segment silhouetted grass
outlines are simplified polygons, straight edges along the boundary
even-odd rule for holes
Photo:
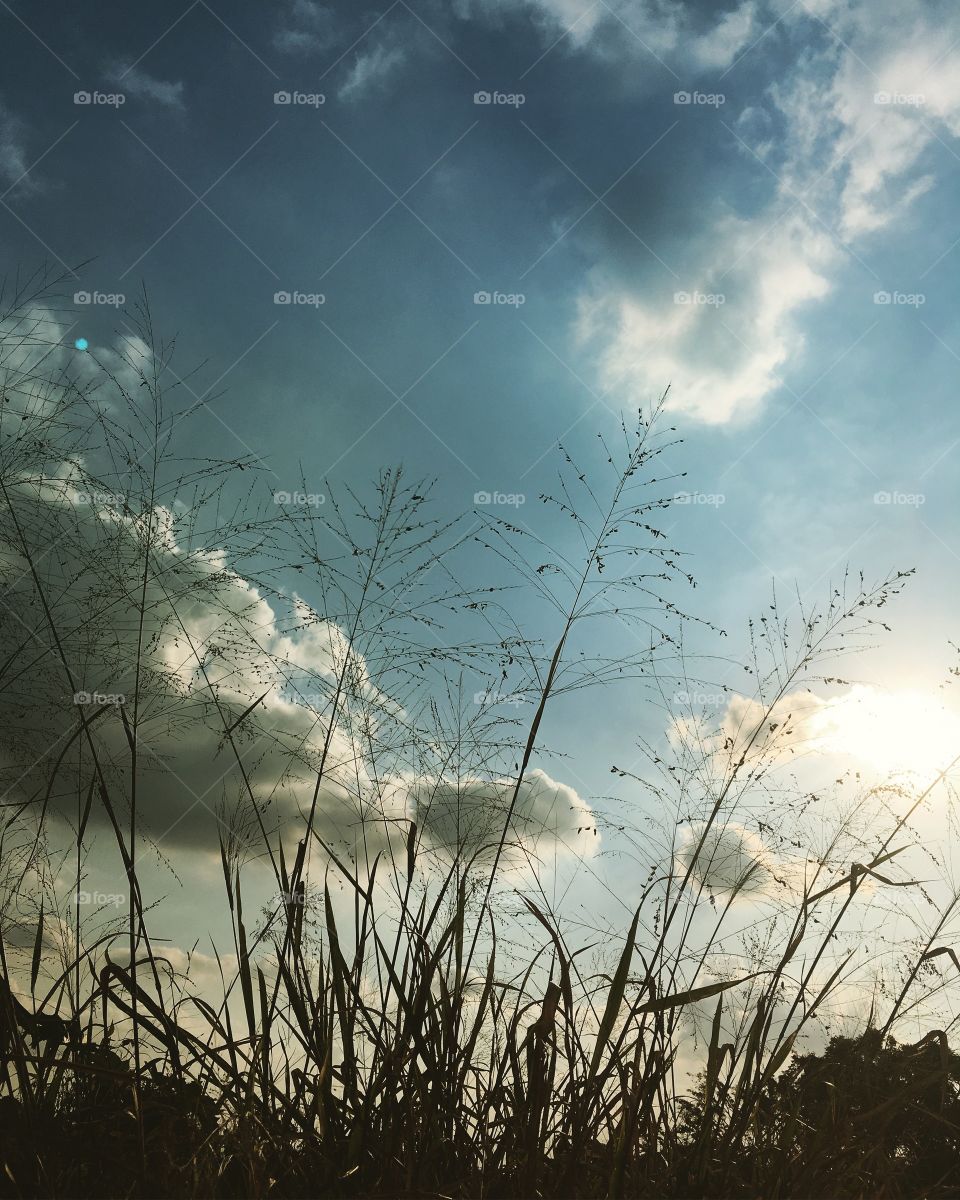
[[[582,536],[582,561],[574,563],[498,517],[448,523],[430,518],[425,488],[386,471],[369,506],[349,489],[318,511],[276,513],[228,490],[253,461],[168,463],[168,448],[183,410],[168,411],[163,379],[170,358],[141,310],[132,386],[114,362],[83,378],[61,366],[50,330],[57,281],[42,277],[15,283],[0,317],[4,437],[0,473],[5,596],[0,680],[7,691],[0,1010],[0,1193],[13,1197],[416,1197],[950,1196],[960,1194],[960,1063],[940,1028],[907,1045],[892,1040],[898,1020],[941,995],[956,958],[944,939],[958,900],[953,889],[872,999],[857,1036],[825,1036],[823,1022],[852,1001],[857,936],[884,891],[921,888],[899,865],[917,851],[910,820],[943,777],[913,795],[867,789],[844,809],[788,798],[768,781],[790,735],[789,697],[833,660],[864,645],[905,574],[873,587],[846,578],[821,610],[771,608],[756,627],[749,671],[758,715],[729,736],[692,715],[670,750],[652,749],[643,773],[612,768],[648,788],[661,825],[607,815],[637,858],[636,907],[620,928],[558,910],[543,885],[539,818],[527,792],[545,713],[557,696],[625,679],[653,703],[671,689],[697,685],[682,633],[689,624],[667,589],[692,583],[655,521],[670,500],[657,473],[671,438],[658,409],[606,453],[609,479],[594,486],[566,453],[556,505]],[[157,728],[182,738],[211,727],[236,789],[220,803],[220,861],[233,947],[215,954],[222,991],[199,988],[150,932],[142,862],[157,853],[144,812]],[[258,597],[289,603],[282,570],[311,571],[321,610],[295,605],[294,630],[323,629],[330,654],[311,680],[275,644],[263,651]],[[800,846],[800,869],[781,879],[762,858],[729,857],[729,839],[752,814],[782,838],[799,810],[826,831],[818,846]],[[130,914],[91,925],[79,898],[95,826],[112,839]],[[308,797],[292,830],[258,784],[252,749],[260,740],[290,757],[289,775]],[[467,672],[528,700],[525,723],[462,702]],[[264,698],[284,687],[315,717],[309,742],[269,725]],[[611,661],[585,652],[583,638],[596,620],[620,622],[630,653]],[[502,565],[501,583],[468,586],[453,571],[466,543]],[[506,606],[517,583],[544,601],[543,637],[528,637]],[[54,691],[71,697],[124,678],[122,700],[53,706]],[[402,777],[420,789],[412,812],[391,805],[389,781]],[[259,590],[244,610],[227,601],[240,565]],[[172,638],[193,672],[190,688],[158,648]],[[478,805],[460,795],[463,779],[497,784]],[[257,686],[241,699],[229,683],[254,661]],[[101,492],[123,496],[113,511],[74,497]],[[274,902],[250,904],[267,876]],[[821,1053],[799,1051],[811,1034],[822,1035]],[[76,893],[72,907],[55,885],[66,878]],[[218,618],[197,630],[197,604]]]

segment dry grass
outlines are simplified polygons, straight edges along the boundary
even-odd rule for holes
[[[717,838],[758,812],[780,832],[825,827],[815,798],[787,799],[769,780],[790,728],[771,729],[791,693],[872,635],[903,574],[872,588],[848,579],[819,611],[769,612],[757,627],[749,670],[762,717],[738,737],[714,740],[702,724],[631,777],[651,790],[661,826],[606,816],[637,859],[636,908],[620,930],[563,915],[545,890],[524,792],[554,699],[626,677],[651,695],[695,683],[671,586],[690,581],[654,521],[670,501],[656,472],[671,435],[655,412],[608,454],[609,480],[596,490],[567,455],[556,504],[583,537],[579,564],[538,546],[507,521],[487,519],[478,534],[428,518],[423,489],[385,472],[370,508],[351,492],[319,513],[267,513],[225,499],[246,462],[167,465],[174,426],[162,386],[170,349],[156,344],[144,310],[140,330],[153,353],[136,361],[137,390],[108,363],[94,382],[50,368],[41,306],[56,306],[56,280],[15,282],[0,319],[5,416],[0,481],[6,590],[3,685],[19,704],[5,751],[0,1111],[0,1194],[12,1196],[889,1197],[960,1195],[960,1064],[942,1028],[909,1045],[892,1041],[899,1020],[947,1003],[956,892],[939,893],[904,962],[868,958],[874,988],[864,1033],[800,1054],[865,979],[855,945],[885,895],[921,889],[904,865],[921,855],[910,822],[942,780],[913,796],[867,791],[841,811],[818,849],[802,846],[803,871],[760,888],[756,862],[717,881]],[[182,734],[205,722],[235,765],[236,793],[224,802],[220,854],[233,953],[217,956],[222,995],[196,988],[151,937],[142,863],[154,853],[144,812],[153,728]],[[225,544],[265,595],[283,599],[282,566],[312,570],[323,622],[346,635],[307,701],[319,733],[308,748],[273,737],[312,787],[293,838],[258,788],[247,739],[267,733],[259,705],[273,687],[308,688],[275,653],[261,693],[229,698],[209,651],[258,636],[246,613],[223,606],[215,633],[202,645],[187,614],[199,599],[215,609],[232,579],[215,572],[183,584],[184,565]],[[39,500],[64,462],[76,488],[123,492],[123,519],[102,518],[93,558],[98,589],[52,549],[84,538],[74,505],[63,505],[54,532],[40,518]],[[56,879],[84,880],[94,826],[111,838],[130,914],[92,929],[79,907],[58,907]],[[72,695],[91,678],[91,662],[103,678],[133,680],[121,703],[74,707],[66,728],[38,705],[45,681]],[[530,700],[523,725],[457,703],[468,669]],[[455,812],[453,839],[439,781],[452,763],[460,776],[501,780],[497,804]],[[583,652],[583,636],[600,620],[624,622],[639,653],[611,661]],[[467,538],[503,566],[504,586],[467,587],[452,567]],[[506,603],[521,582],[545,603],[546,641],[522,635]],[[402,769],[425,786],[415,813],[400,820],[386,803],[384,782]],[[155,653],[161,630],[195,663],[197,684],[187,697]],[[174,532],[186,558],[169,568],[162,507],[193,490]],[[326,813],[331,788],[357,817],[348,843]],[[693,841],[678,855],[676,825],[696,811]],[[268,876],[276,902],[263,911],[248,899]],[[125,413],[99,402],[104,381],[129,405]]]

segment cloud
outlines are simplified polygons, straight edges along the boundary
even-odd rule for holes
[[[347,45],[342,60],[336,59],[332,66],[337,66],[343,79],[336,92],[341,101],[352,102],[385,87],[413,53],[423,49],[422,27],[410,27],[401,38],[394,24],[378,18],[364,30],[351,21],[346,24],[328,7],[311,0],[293,0],[288,5],[272,41],[275,48],[284,54],[304,56],[330,50],[342,41]],[[349,59],[346,55],[357,47]]]
[[[794,319],[801,307],[823,297],[830,289],[828,270],[839,258],[828,236],[802,214],[793,213],[771,230],[759,222],[729,215],[716,221],[709,246],[682,288],[663,288],[658,295],[643,294],[598,267],[587,290],[580,296],[576,332],[581,343],[596,348],[602,387],[612,389],[661,391],[670,383],[673,409],[707,424],[720,424],[752,415],[778,383],[780,370],[802,349],[803,337]]]
[[[0,457],[0,464],[7,465],[28,432],[37,433],[42,422],[54,419],[67,394],[65,386],[69,379],[78,388],[90,388],[101,406],[111,407],[111,395],[102,387],[106,375],[128,394],[135,394],[142,380],[144,367],[149,363],[150,352],[145,342],[134,334],[127,335],[114,346],[95,343],[86,354],[68,352],[68,336],[73,334],[50,309],[33,306],[15,313],[0,321],[0,389],[18,404],[0,408],[0,432],[8,436],[7,454]],[[65,463],[59,462],[52,470],[59,476]]]
[[[673,409],[708,425],[751,419],[782,385],[804,348],[804,325],[814,306],[824,303],[854,257],[865,254],[872,240],[907,221],[919,198],[937,183],[932,151],[953,153],[948,143],[960,133],[960,10],[938,2],[915,12],[886,0],[824,0],[815,4],[742,4],[719,13],[690,4],[665,7],[640,0],[593,6],[571,0],[517,0],[513,3],[471,5],[471,15],[533,12],[547,46],[568,29],[555,53],[577,54],[612,67],[627,87],[637,76],[636,63],[654,54],[676,73],[681,90],[701,79],[703,91],[728,94],[716,111],[677,110],[683,123],[666,141],[697,135],[690,123],[710,121],[714,139],[703,178],[677,196],[690,236],[666,245],[644,229],[643,236],[667,267],[629,276],[623,266],[622,229],[610,228],[579,299],[575,330],[594,352],[604,388],[658,396],[669,382]],[[677,309],[674,292],[721,297]],[[647,186],[640,174],[619,188]]]
[[[68,425],[69,397],[60,405],[57,390],[3,406],[5,456],[0,462],[12,505],[0,517],[0,554],[5,582],[0,609],[0,639],[6,647],[0,680],[0,782],[6,803],[47,798],[54,813],[76,814],[76,781],[91,768],[80,717],[88,720],[108,792],[120,813],[128,802],[130,747],[123,713],[130,715],[139,671],[138,825],[164,849],[217,854],[219,834],[252,857],[263,852],[260,823],[292,843],[301,837],[320,777],[316,828],[323,839],[363,867],[365,856],[390,848],[402,859],[411,818],[418,820],[424,851],[447,854],[461,843],[472,848],[499,835],[509,783],[476,777],[426,786],[424,769],[412,783],[397,764],[408,757],[415,724],[400,702],[379,688],[367,662],[342,629],[295,594],[269,593],[236,569],[226,548],[197,533],[197,512],[184,498],[148,509],[127,506],[129,460],[112,486],[88,475],[85,452],[57,458],[43,432]],[[522,787],[510,838],[531,855],[594,840],[591,813],[573,790],[533,770]],[[152,374],[149,349],[126,338],[124,351],[103,352],[113,375],[138,399],[137,380]],[[121,407],[80,374],[74,385],[111,425],[121,420]],[[351,675],[331,729],[331,699],[349,654]],[[47,607],[41,606],[22,542],[29,544]],[[108,828],[106,808],[98,792],[90,827]],[[10,381],[39,375],[21,355]],[[144,553],[149,544],[149,569],[143,578]]]
[[[553,46],[562,36],[565,49],[586,50],[606,61],[628,64],[656,58],[691,70],[726,68],[753,36],[758,21],[755,0],[748,0],[719,12],[691,3],[660,4],[653,0],[613,0],[608,4],[592,4],[587,0],[462,0],[456,11],[462,16],[486,21],[499,20],[511,13],[530,15],[538,26],[544,43]]]
[[[930,694],[909,689],[887,691],[857,683],[837,696],[823,697],[805,688],[784,696],[771,710],[752,697],[733,695],[716,723],[695,715],[675,718],[669,736],[733,762],[747,752],[749,765],[758,757],[770,762],[814,754],[836,757],[882,775],[901,774],[926,782],[948,766],[960,749],[960,714]]]
[[[116,84],[122,88],[124,94],[140,99],[156,102],[166,107],[180,110],[184,108],[183,95],[184,85],[182,81],[170,82],[153,77],[139,67],[126,68],[117,65],[111,73],[111,77]]]
[[[8,521],[2,526],[6,572],[17,581],[7,590],[2,621],[8,641],[25,656],[45,650],[31,676],[6,693],[2,709],[9,724],[1,768],[12,798],[59,781],[51,771],[57,755],[78,728],[80,709],[89,720],[97,713],[96,738],[100,759],[117,797],[126,797],[126,737],[116,700],[132,707],[139,635],[130,609],[145,536],[153,539],[143,635],[139,805],[145,829],[164,846],[191,846],[215,853],[218,829],[234,828],[234,813],[246,835],[256,836],[256,807],[268,828],[281,827],[292,840],[302,830],[323,752],[330,685],[348,647],[341,631],[296,599],[282,617],[257,587],[230,569],[225,553],[212,548],[189,549],[182,541],[190,516],[173,506],[138,516],[124,511],[122,493],[91,489],[88,481],[66,472],[11,488],[17,519],[36,541],[55,620],[73,676],[68,680],[50,644],[51,633],[32,602],[28,564],[16,551],[17,538]],[[369,840],[388,834],[404,813],[385,813],[346,721],[334,729],[326,761],[319,827],[324,838],[352,847],[363,821],[370,821]],[[235,735],[239,764],[223,733],[265,691],[269,694]],[[64,777],[80,765],[72,752],[61,767]],[[368,703],[384,712],[371,688]]]
[[[682,833],[675,854],[678,869],[684,873],[690,869],[693,878],[713,892],[735,892],[739,897],[756,898],[772,890],[775,880],[775,866],[758,837],[737,823],[729,822],[724,825],[715,824],[709,828],[703,822],[687,826]]]
[[[370,48],[360,52],[352,65],[346,78],[337,91],[340,100],[351,101],[356,100],[371,92],[385,88],[390,79],[404,64],[407,58],[406,50],[398,43],[391,44],[385,40],[381,40]]]
[[[292,0],[285,11],[280,26],[274,34],[272,39],[274,47],[281,52],[293,55],[304,55],[325,50],[335,44],[338,39],[337,21],[333,10],[312,0]]]
[[[910,15],[888,3],[869,6],[861,4],[837,7],[828,13],[832,34],[843,42],[805,63],[769,92],[785,120],[788,138],[781,162],[773,164],[791,186],[816,181],[813,196],[822,205],[835,204],[839,236],[855,240],[886,228],[904,217],[915,200],[934,184],[934,176],[923,166],[924,154],[940,140],[960,134],[960,16],[953,10]]]
[[[745,49],[757,33],[757,16],[756,5],[749,0],[723,15],[709,31],[694,39],[691,49],[694,62],[706,69],[721,70],[731,65],[741,51]]]
[[[408,784],[407,803],[410,814],[427,836],[430,845],[448,857],[460,853],[469,858],[476,855],[479,865],[491,863],[504,828],[515,786],[512,780],[462,779],[458,781],[421,781]],[[504,866],[524,866],[556,853],[592,854],[600,841],[592,811],[573,788],[556,781],[540,769],[530,770],[519,790],[501,860]]]
[[[29,177],[24,178],[30,164],[27,162],[24,144],[25,126],[23,121],[13,113],[0,100],[0,181],[9,187],[21,181],[23,187],[36,188],[36,182]]]

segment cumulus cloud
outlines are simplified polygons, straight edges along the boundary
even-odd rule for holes
[[[674,409],[709,425],[754,417],[804,348],[803,328],[812,306],[826,299],[853,255],[865,254],[868,241],[906,221],[919,198],[937,183],[931,153],[960,133],[960,12],[940,2],[916,11],[887,1],[829,0],[790,6],[785,0],[704,12],[694,5],[662,6],[637,0],[594,6],[574,0],[507,0],[499,4],[474,3],[465,10],[475,15],[532,11],[540,22],[546,46],[568,30],[556,52],[590,55],[617,66],[626,84],[636,76],[636,64],[653,53],[678,76],[675,86],[729,94],[718,111],[695,117],[715,122],[716,146],[725,150],[724,195],[742,178],[764,197],[738,212],[717,204],[715,178],[685,200],[690,227],[687,245],[665,249],[650,234],[643,235],[672,271],[625,278],[618,246],[603,247],[579,302],[576,330],[595,353],[604,387],[658,395],[669,382]],[[772,79],[738,103],[744,70],[773,65]],[[677,307],[675,293],[705,298]],[[803,38],[808,48],[795,54],[792,40]],[[742,55],[749,68],[734,65]]]
[[[581,323],[590,330],[603,321],[611,331],[599,347],[600,367],[609,384],[636,384],[656,389],[671,380],[675,407],[704,422],[719,423],[751,416],[780,383],[780,373],[803,347],[802,319],[808,305],[826,297],[847,256],[844,247],[901,221],[919,196],[933,185],[933,176],[923,167],[925,153],[937,137],[955,137],[960,116],[960,52],[952,47],[960,28],[955,18],[948,28],[893,18],[888,26],[871,10],[869,23],[858,9],[848,48],[803,61],[767,94],[784,132],[772,138],[755,109],[744,113],[732,133],[747,162],[764,161],[776,180],[770,202],[748,218],[721,216],[685,290],[723,297],[715,307],[707,299],[677,311],[663,298],[604,283],[582,301]]]
[[[197,533],[196,512],[180,497],[144,510],[129,504],[121,470],[115,488],[92,480],[81,455],[54,459],[40,432],[66,419],[50,395],[3,407],[8,458],[0,463],[11,506],[0,518],[0,636],[6,649],[0,669],[0,772],[4,801],[75,814],[77,780],[92,768],[80,717],[88,721],[108,791],[120,811],[129,800],[129,725],[139,670],[137,824],[163,848],[218,853],[218,835],[238,840],[249,856],[262,852],[259,823],[292,842],[302,836],[322,765],[316,828],[326,842],[359,861],[383,848],[404,849],[410,820],[417,820],[424,849],[446,854],[462,845],[476,848],[500,832],[509,784],[472,777],[440,785],[405,776],[391,747],[410,745],[412,731],[404,705],[378,688],[368,664],[341,628],[295,594],[269,593],[237,570],[226,548]],[[523,784],[510,839],[534,856],[593,837],[591,814],[574,790],[534,770]],[[134,380],[150,371],[149,348],[130,338],[110,362],[113,379],[122,378],[121,362]],[[331,697],[349,656],[349,684],[331,729]],[[99,792],[90,823],[104,828],[108,817]],[[23,542],[29,546],[46,605],[40,603]],[[22,353],[16,365],[21,377],[36,375]],[[104,420],[120,420],[104,397]]]
[[[351,693],[327,744],[330,695],[350,646],[343,631],[296,597],[286,606],[232,570],[225,551],[188,548],[182,537],[187,521],[175,507],[155,510],[143,634],[139,804],[142,826],[163,846],[216,852],[218,831],[226,832],[231,811],[247,814],[243,825],[256,853],[255,803],[268,829],[280,829],[291,843],[301,836],[321,764],[324,760],[317,824],[323,840],[348,852],[403,846],[410,819],[417,820],[426,849],[450,853],[462,847],[471,852],[499,836],[511,785],[505,781],[414,782],[371,773],[365,732],[387,743],[386,725],[403,717],[403,708],[378,691],[361,656],[354,654]],[[74,674],[66,681],[12,530],[4,524],[4,574],[8,581],[2,620],[6,644],[42,661],[5,693],[1,711],[6,728],[1,768],[8,800],[26,798],[48,785],[67,796],[81,741],[76,739],[57,780],[52,765],[78,729],[78,704],[89,721],[97,714],[96,741],[112,787],[125,796],[129,748],[117,700],[132,708],[139,629],[132,605],[149,515],[125,513],[120,498],[89,492],[89,485],[68,471],[11,489],[13,506],[24,529],[46,531],[38,543],[60,637]],[[535,857],[559,848],[593,845],[592,814],[574,790],[534,770],[521,788],[509,841]],[[234,734],[239,763],[223,733],[260,697],[260,703]]]
[[[778,169],[785,173],[791,190],[818,180],[813,196],[821,203],[830,200],[836,205],[840,237],[856,239],[878,231],[903,218],[915,200],[936,182],[924,164],[926,152],[941,138],[955,138],[960,132],[960,18],[955,10],[934,5],[925,13],[907,13],[886,1],[878,5],[853,4],[829,6],[825,16],[838,42],[770,89],[771,98],[786,120],[787,140]]]
[[[255,803],[268,828],[280,827],[291,839],[298,836],[309,808],[327,730],[326,710],[331,684],[348,646],[342,632],[299,601],[282,617],[258,588],[230,569],[224,552],[181,544],[184,516],[173,508],[135,515],[124,511],[122,497],[89,490],[88,483],[66,474],[11,488],[14,512],[35,545],[72,677],[66,678],[35,600],[27,562],[15,550],[17,540],[8,523],[4,524],[6,597],[4,624],[7,642],[25,657],[38,650],[42,661],[5,693],[4,712],[8,733],[3,766],[10,799],[27,796],[39,785],[61,786],[49,769],[78,727],[80,708],[89,721],[97,715],[96,740],[112,786],[126,796],[127,739],[118,703],[133,706],[139,626],[131,607],[146,538],[153,539],[143,633],[139,804],[146,829],[165,846],[193,846],[215,852],[221,809],[249,812]],[[405,814],[386,814],[364,769],[361,749],[344,726],[337,726],[330,741],[321,799],[320,830],[326,838],[352,847],[362,822],[370,821],[373,840]],[[234,735],[237,757],[226,742],[223,731],[266,691],[258,709]],[[71,752],[61,770],[78,766]]]
[[[778,383],[779,372],[803,344],[802,334],[792,319],[800,307],[824,296],[830,287],[827,272],[838,260],[830,238],[803,216],[795,213],[762,238],[757,222],[728,215],[718,221],[708,250],[685,288],[650,298],[596,270],[591,287],[580,297],[577,330],[580,342],[596,347],[604,389],[662,389],[668,383],[672,384],[673,407],[705,423],[720,424],[752,414]]]
[[[689,869],[692,877],[704,886],[717,893],[734,893],[743,898],[755,898],[770,892],[775,881],[774,861],[768,854],[759,838],[740,824],[729,822],[708,827],[699,822],[683,828],[675,853],[678,868],[685,874]]]
[[[788,694],[770,709],[750,696],[732,695],[718,722],[712,724],[696,715],[676,718],[670,731],[672,737],[714,753],[728,755],[733,761],[749,749],[750,756],[783,759],[815,753],[835,757],[882,774],[903,773],[926,781],[948,766],[960,750],[960,714],[929,694],[909,689],[887,691],[858,683],[836,696],[824,697],[805,689]]]
[[[449,856],[459,853],[482,864],[492,861],[506,821],[515,785],[511,780],[462,779],[457,781],[421,781],[407,783],[409,813],[426,835],[429,844]],[[574,789],[555,780],[540,769],[530,771],[522,783],[513,812],[501,862],[510,866],[538,862],[557,851],[578,854],[593,854],[600,839],[591,810]]]

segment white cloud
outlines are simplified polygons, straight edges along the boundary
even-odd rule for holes
[[[390,44],[385,41],[380,41],[371,47],[360,52],[352,65],[346,78],[337,91],[341,100],[356,100],[371,92],[385,87],[391,77],[406,62],[406,52],[400,44]]]
[[[462,779],[458,781],[420,781],[399,785],[406,788],[408,811],[428,837],[428,842],[448,855],[461,851],[467,858],[476,855],[478,864],[490,864],[496,852],[496,847],[503,832],[516,781],[501,780]],[[594,853],[600,841],[592,811],[573,788],[556,781],[539,768],[527,773],[517,796],[501,861],[504,866],[522,866],[546,859],[557,851],[582,855]]]
[[[336,18],[332,9],[313,0],[292,0],[285,13],[280,27],[273,36],[273,45],[279,51],[293,55],[304,55],[325,50],[336,43],[338,35]]]
[[[684,873],[689,869],[693,878],[714,892],[734,892],[740,897],[755,898],[772,890],[778,869],[758,837],[740,824],[729,822],[708,827],[703,822],[684,827],[675,854],[679,870]]]
[[[903,217],[915,199],[935,183],[922,164],[925,153],[940,139],[949,139],[960,134],[960,18],[954,10],[938,20],[934,14],[907,13],[888,4],[869,6],[858,4],[830,14],[831,28],[839,41],[816,58],[807,60],[770,94],[787,122],[788,142],[783,164],[789,182],[798,187],[822,176],[821,185],[812,195],[821,207],[832,201],[838,214],[837,227],[843,238],[856,239],[885,228]]]
[[[757,20],[756,5],[750,0],[723,15],[712,29],[694,39],[689,47],[694,61],[697,65],[707,69],[721,70],[731,65],[739,53],[746,48],[756,34]]]
[[[802,349],[807,306],[826,297],[853,253],[865,253],[865,240],[906,221],[917,199],[937,183],[928,157],[960,133],[960,9],[936,3],[925,9],[908,9],[889,0],[825,0],[818,4],[744,4],[714,18],[706,29],[695,29],[692,9],[678,4],[667,10],[643,0],[621,0],[609,7],[570,0],[516,0],[512,3],[471,5],[470,14],[524,10],[540,14],[547,43],[573,24],[560,52],[579,52],[618,62],[625,82],[649,49],[677,71],[684,88],[706,72],[723,72],[743,53],[750,68],[762,66],[773,82],[738,111],[733,104],[743,80],[740,67],[703,85],[707,91],[728,92],[726,106],[702,118],[715,120],[718,142],[733,158],[724,180],[736,187],[742,174],[768,189],[769,197],[746,216],[688,200],[691,244],[668,252],[653,239],[652,246],[675,274],[651,268],[659,282],[625,280],[616,253],[598,261],[579,303],[578,330],[594,346],[604,387],[656,396],[671,382],[673,409],[705,423],[724,423],[754,416]],[[723,307],[674,308],[672,293],[698,291],[723,295]],[[805,38],[810,48],[798,55],[790,50],[790,37]]]
[[[588,290],[580,297],[577,330],[580,340],[597,348],[603,388],[660,392],[670,383],[673,409],[708,424],[719,424],[752,415],[777,384],[779,371],[802,347],[803,339],[794,319],[800,307],[824,296],[830,288],[828,269],[836,264],[837,254],[828,236],[801,213],[793,213],[775,225],[729,215],[719,220],[696,274],[683,278],[683,286],[667,285],[655,296],[641,294],[597,268]]]
[[[447,852],[458,844],[457,810],[467,818],[466,845],[490,837],[502,816],[507,783],[470,776],[460,782],[432,785],[427,803],[422,769],[412,785],[399,763],[410,759],[411,723],[401,704],[379,690],[361,653],[353,650],[343,630],[300,598],[269,595],[233,568],[226,548],[195,539],[192,507],[175,500],[146,513],[125,508],[125,471],[119,464],[115,487],[88,479],[82,453],[66,461],[53,455],[39,431],[69,423],[53,390],[4,406],[4,476],[18,520],[36,551],[39,573],[72,679],[64,671],[9,512],[0,515],[0,551],[6,583],[0,613],[0,638],[7,647],[0,705],[0,777],[8,802],[50,788],[56,812],[59,788],[77,776],[83,739],[68,740],[78,727],[78,698],[88,719],[98,714],[94,731],[102,764],[122,807],[128,790],[129,748],[120,713],[106,697],[120,697],[132,705],[138,647],[141,643],[139,820],[162,846],[216,854],[219,812],[234,813],[258,854],[256,805],[268,830],[280,829],[290,842],[301,836],[323,760],[317,827],[323,838],[359,860],[391,844],[401,858],[411,816],[418,818],[425,850]],[[548,854],[553,847],[594,838],[590,811],[573,790],[533,770],[522,788],[512,834],[530,854]],[[140,341],[125,340],[124,351],[104,351],[113,378],[125,382],[136,403],[141,372],[149,373],[149,351]],[[332,690],[348,654],[353,657],[349,683],[324,756]],[[0,365],[0,382],[24,378],[44,346]],[[145,539],[152,538],[142,634],[134,602],[139,595]],[[234,734],[242,770],[223,731],[261,698]],[[91,391],[110,423],[120,417],[107,396]],[[87,355],[69,355],[82,372],[90,370]],[[98,802],[91,820],[102,827],[106,817]],[[77,386],[90,388],[82,373]]]
[[[960,751],[960,715],[933,695],[908,689],[887,691],[857,683],[836,696],[822,697],[809,690],[799,690],[784,697],[771,711],[754,698],[736,695],[730,699],[717,724],[696,716],[676,718],[669,735],[733,762],[748,751],[748,766],[756,760],[783,760],[800,755],[830,756],[882,776],[893,773],[926,783],[949,764]]]
[[[230,569],[225,553],[208,549],[190,550],[181,542],[185,514],[160,507],[153,515],[155,545],[146,601],[141,799],[145,826],[164,843],[216,851],[217,805],[251,809],[244,778],[223,738],[223,715],[232,722],[265,690],[270,693],[236,737],[255,801],[263,807],[268,827],[282,824],[293,839],[309,806],[326,726],[320,698],[311,707],[295,701],[292,688],[325,696],[346,644],[340,631],[297,603],[284,620],[256,587]],[[19,521],[30,530],[44,529],[40,545],[56,544],[56,553],[45,556],[43,577],[74,677],[71,684],[52,655],[38,666],[25,693],[20,686],[5,695],[5,714],[16,739],[6,743],[3,764],[8,786],[27,769],[16,790],[35,785],[51,762],[41,755],[78,724],[74,693],[88,694],[87,717],[108,702],[96,697],[121,696],[132,702],[137,624],[129,612],[147,522],[125,514],[107,490],[92,493],[84,480],[50,476],[12,490]],[[324,836],[350,842],[362,816],[381,815],[366,787],[360,752],[345,729],[337,728],[332,741],[320,816]],[[50,634],[30,606],[31,586],[25,563],[8,549],[5,556],[15,582],[6,594],[10,643],[47,646]],[[115,708],[97,723],[99,750],[120,795],[124,795],[124,729]],[[4,543],[15,546],[15,535],[5,522]]]
[[[601,4],[583,0],[461,0],[456,9],[460,15],[489,21],[517,11],[531,14],[542,30],[543,39],[549,46],[563,36],[564,48],[587,49],[605,59],[623,64],[659,58],[673,67],[681,66],[690,70],[726,68],[754,35],[757,19],[755,0],[745,0],[737,7],[707,18],[706,25],[694,6],[677,2],[668,6],[652,0],[615,0]]]
[[[182,81],[169,82],[152,76],[141,68],[136,66],[129,69],[119,66],[111,72],[111,77],[124,94],[137,98],[156,102],[164,106],[175,109],[184,109],[183,96],[184,85]]]

